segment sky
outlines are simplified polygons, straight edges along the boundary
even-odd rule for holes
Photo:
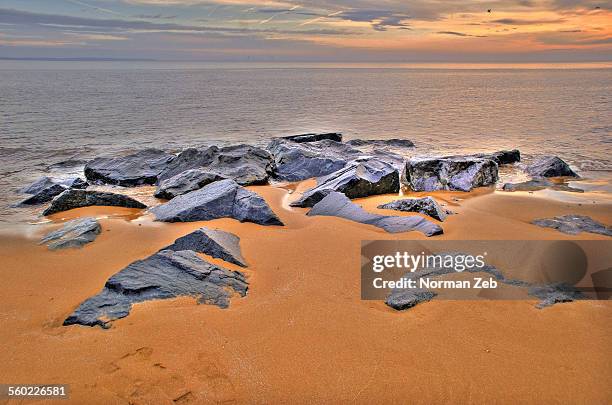
[[[237,62],[404,62],[488,62],[583,62],[612,60],[612,0],[403,0],[315,0],[311,1],[271,0],[0,0],[0,58],[86,58]]]

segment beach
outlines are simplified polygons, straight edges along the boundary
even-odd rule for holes
[[[454,402],[487,403],[510,400],[520,402],[606,403],[611,396],[612,369],[607,359],[612,337],[610,301],[575,301],[537,310],[536,300],[471,302],[434,300],[405,311],[395,311],[382,302],[360,300],[359,253],[361,240],[426,239],[419,231],[391,234],[373,226],[334,217],[304,215],[309,210],[288,205],[313,184],[312,179],[301,183],[246,187],[263,198],[286,226],[263,226],[227,218],[187,223],[160,223],[143,210],[100,206],[75,209],[51,215],[48,222],[17,229],[6,227],[0,235],[2,323],[0,337],[6,350],[1,351],[0,381],[70,384],[71,403],[290,403]],[[81,301],[99,292],[108,278],[132,262],[148,256],[203,225],[237,234],[247,269],[202,254],[202,258],[231,270],[241,270],[250,282],[247,296],[233,299],[228,309],[198,304],[191,297],[136,303],[128,317],[114,321],[110,329],[61,324]],[[530,224],[533,219],[568,214],[584,214],[605,224],[612,223],[611,203],[601,193],[585,192],[566,200],[549,198],[546,191],[509,193],[485,186],[468,193],[443,191],[427,193],[456,213],[443,221],[444,234],[432,238],[481,240],[606,239],[610,237],[589,233],[569,235]],[[69,219],[94,215],[103,227],[100,236],[82,248],[52,251],[39,244],[40,237]],[[375,207],[399,198],[395,193],[352,200],[370,212],[390,213]],[[153,194],[152,186],[135,189],[140,196]],[[399,216],[420,214],[395,212]]]

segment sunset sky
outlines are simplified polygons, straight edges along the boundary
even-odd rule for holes
[[[0,58],[112,58],[221,61],[409,62],[551,62],[612,61],[612,1],[598,0],[575,1],[569,0],[418,0],[414,1],[380,0],[249,1],[243,0],[1,0],[0,5]]]

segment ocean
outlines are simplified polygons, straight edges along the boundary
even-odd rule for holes
[[[361,67],[340,66],[326,67],[199,64],[140,62],[68,62],[0,61],[0,200],[0,222],[13,221],[18,210],[9,206],[24,198],[16,191],[42,175],[66,176],[81,171],[83,161],[101,154],[117,154],[148,147],[154,147],[179,152],[183,147],[239,143],[266,144],[271,137],[308,132],[342,132],[347,139],[408,138],[417,145],[412,155],[454,154],[517,148],[525,155],[552,154],[560,156],[579,171],[609,173],[612,168],[612,69],[470,67],[466,68]],[[75,165],[58,167],[53,164],[71,160]]]

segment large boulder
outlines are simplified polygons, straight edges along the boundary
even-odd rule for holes
[[[86,164],[84,170],[86,178],[94,183],[103,184],[110,184],[128,187],[138,186],[147,184],[151,185],[156,183],[159,175],[166,166],[173,160],[175,156],[166,152],[155,149],[145,149],[129,155],[115,158],[105,157],[98,157]]]
[[[220,174],[200,169],[190,169],[169,178],[161,181],[153,195],[158,198],[171,199],[179,195],[185,194],[192,191],[197,190],[212,182],[225,179],[225,177]]]
[[[426,219],[419,216],[387,216],[369,213],[358,205],[351,202],[350,199],[343,194],[338,192],[332,192],[320,201],[308,212],[307,216],[334,216],[365,224],[376,226],[388,232],[393,233],[413,231],[419,231],[427,236],[442,235],[443,231],[441,227]]]
[[[532,176],[537,177],[560,177],[564,176],[569,177],[579,177],[569,166],[565,161],[556,156],[541,156],[533,161],[533,162],[526,167],[526,171]]]
[[[240,238],[233,234],[219,230],[203,227],[176,240],[173,244],[162,249],[163,250],[172,250],[177,251],[186,250],[190,250],[208,255],[242,267],[247,267],[246,262],[242,256],[239,243]]]
[[[219,175],[225,178],[232,179],[242,186],[266,184],[272,169],[272,157],[268,151],[254,146],[242,144],[220,148],[215,146],[204,149],[189,148],[181,152],[159,175],[160,182],[171,178],[187,170],[198,169]]]
[[[280,138],[276,138],[268,146],[268,150],[274,155],[274,177],[283,181],[298,181],[310,178],[325,176],[343,168],[348,162],[358,157],[363,155],[363,152],[346,144],[330,140],[325,140],[303,143],[298,143]]]
[[[59,212],[81,207],[94,206],[113,206],[131,208],[146,208],[146,205],[130,197],[124,195],[113,193],[88,190],[72,189],[68,189],[57,196],[52,200],[51,204],[43,213],[43,215],[50,215]]]
[[[320,134],[312,133],[304,134],[285,136],[280,138],[292,141],[297,143],[301,143],[314,142],[324,140],[330,140],[338,142],[342,142],[342,134],[338,133],[318,133]]]
[[[403,173],[402,180],[415,191],[431,191],[440,190],[469,191],[476,187],[492,185],[498,180],[498,164],[492,159],[469,156],[452,156],[450,157],[412,159],[407,161]]]
[[[112,321],[125,317],[129,314],[133,304],[151,300],[167,299],[183,296],[197,297],[198,303],[216,305],[222,308],[228,308],[232,295],[246,296],[248,284],[243,274],[239,272],[233,272],[205,261],[194,252],[189,250],[179,251],[163,250],[145,259],[134,262],[108,279],[100,293],[86,300],[64,321],[64,325],[78,324],[108,328]]]
[[[415,212],[427,215],[442,222],[446,218],[447,214],[432,197],[423,197],[425,198],[406,199],[396,200],[389,203],[377,206],[378,208],[396,210],[406,212]]]
[[[582,232],[586,232],[612,236],[612,227],[603,224],[587,216],[581,215],[565,215],[551,218],[537,219],[531,223],[539,226],[552,228],[567,234],[576,235]]]
[[[75,248],[79,248],[88,243],[93,242],[101,231],[101,227],[99,223],[95,218],[88,217],[71,220],[67,222],[59,229],[48,234],[41,239],[41,244],[47,244],[49,249],[53,250],[73,247]]]
[[[300,199],[291,203],[291,206],[304,207],[311,207],[320,201],[331,192],[335,191],[344,193],[350,199],[380,194],[395,193],[399,192],[400,186],[398,171],[390,164],[374,159],[369,160],[357,161],[351,163],[339,170],[319,179],[317,186],[304,192]]]
[[[200,189],[178,196],[166,203],[150,209],[159,221],[172,222],[183,222],[202,221],[226,217],[237,219],[242,222],[246,221],[264,225],[284,225],[259,195],[242,187],[230,178],[209,184]]]

